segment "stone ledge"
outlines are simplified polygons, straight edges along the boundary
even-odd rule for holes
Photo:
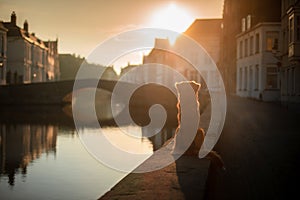
[[[129,199],[173,199],[177,200],[186,199],[203,199],[205,194],[207,180],[209,171],[210,163],[209,159],[200,159],[196,157],[188,156],[183,156],[165,168],[156,171],[145,173],[132,173],[128,175],[108,192],[100,198],[101,200],[112,199],[126,200]]]

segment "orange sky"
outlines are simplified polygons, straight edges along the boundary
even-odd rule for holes
[[[157,16],[162,15],[168,7],[172,4],[176,5],[176,8],[185,13],[193,20],[196,18],[220,18],[222,15],[222,10],[223,0],[165,0],[93,0],[89,1],[77,0],[53,0],[49,1],[35,0],[0,0],[0,20],[5,21],[9,21],[11,12],[15,11],[17,15],[17,24],[22,27],[25,19],[29,21],[29,32],[35,32],[37,36],[44,40],[52,39],[53,41],[57,36],[59,40],[59,53],[74,53],[86,56],[101,42],[111,36],[124,31],[143,27],[156,26]],[[175,22],[169,21],[171,23],[177,24]]]

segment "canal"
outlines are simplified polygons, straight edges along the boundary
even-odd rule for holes
[[[97,111],[103,131],[99,133],[97,129],[93,127],[82,127],[77,133],[72,117],[72,112],[69,105],[65,107],[55,106],[2,106],[0,109],[1,113],[0,120],[0,199],[96,199],[104,194],[124,177],[128,174],[121,172],[108,167],[95,159],[85,148],[80,139],[79,135],[92,134],[104,134],[124,149],[129,148],[136,152],[151,154],[156,149],[160,147],[167,139],[171,137],[175,130],[174,126],[164,128],[158,135],[163,134],[159,137],[139,139],[124,135],[110,120],[111,114],[107,108],[110,102],[106,93],[101,92],[101,102]],[[129,124],[123,126],[127,131],[143,134],[140,126]]]

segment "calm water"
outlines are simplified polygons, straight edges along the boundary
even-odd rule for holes
[[[91,156],[84,147],[74,127],[69,111],[63,112],[60,107],[44,107],[24,108],[12,107],[10,108],[0,108],[1,113],[0,122],[0,199],[97,199],[105,193],[126,175],[126,173],[114,170],[105,166]],[[151,139],[139,139],[127,137],[119,137],[118,128],[106,125],[105,134],[125,149],[130,145],[135,151],[150,152],[160,147],[174,132],[173,128],[164,129],[159,136]],[[125,127],[128,131],[141,132],[141,127],[129,125]],[[82,134],[96,133],[97,130],[90,128],[82,128]]]
[[[85,149],[81,143],[76,133],[70,128],[51,125],[7,125],[1,124],[1,156],[0,161],[1,165],[0,178],[0,195],[1,199],[97,199],[102,195],[127,174],[110,169],[94,159]]]

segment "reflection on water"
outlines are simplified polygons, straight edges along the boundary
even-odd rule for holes
[[[3,176],[3,175],[8,177],[8,183],[13,186],[15,182],[15,174],[21,172],[22,174],[26,174],[28,164],[34,160],[39,158],[42,153],[51,154],[51,153],[55,154],[56,150],[56,144],[58,127],[50,125],[10,125],[0,124],[0,166],[0,175]]]
[[[13,111],[6,111],[0,108],[1,113],[7,113],[0,116],[0,199],[97,199],[106,192],[125,176],[126,174],[107,167],[94,159],[85,149],[75,131],[74,125],[69,124],[73,120],[61,112],[61,108],[38,108]],[[103,128],[105,136],[107,137],[120,148],[130,152],[150,153],[154,150],[158,149],[174,132],[174,128],[164,128],[161,133],[156,135],[151,138],[133,139],[121,133],[118,127],[109,126],[103,122],[99,122],[105,127]],[[124,127],[129,132],[136,132],[143,136],[143,129],[138,126],[128,125]],[[98,131],[93,128],[89,127],[84,128],[85,133],[90,134]]]
[[[78,124],[81,123],[85,125],[89,124],[89,123],[94,121],[94,117],[93,112],[94,110],[99,121],[105,121],[109,120],[113,118],[113,115],[111,107],[111,96],[112,96],[111,92],[101,89],[96,89],[86,88],[77,91],[73,93],[73,98],[72,102],[73,106],[73,113],[77,116],[76,119]],[[114,105],[114,111],[115,109],[117,115],[124,107],[124,104],[122,107],[122,103],[119,103]],[[95,100],[94,102],[89,102],[91,99],[94,100],[94,98],[91,97],[91,93],[95,93]],[[70,113],[72,112],[70,107],[65,108],[65,112]]]
[[[165,127],[157,134],[149,138],[153,146],[153,151],[155,151],[162,147],[165,143],[167,141],[173,136],[174,136],[175,130],[176,130],[175,126],[171,126],[169,127]]]
[[[115,147],[127,152],[131,153],[144,154],[152,154],[153,150],[151,142],[146,138],[142,137],[142,127],[129,125],[128,126],[122,127],[122,130],[118,127],[106,127],[102,128],[102,133]],[[127,134],[127,133],[131,133],[133,134],[140,135],[141,137],[142,138],[132,137],[132,136]],[[125,134],[123,131],[126,131]]]

